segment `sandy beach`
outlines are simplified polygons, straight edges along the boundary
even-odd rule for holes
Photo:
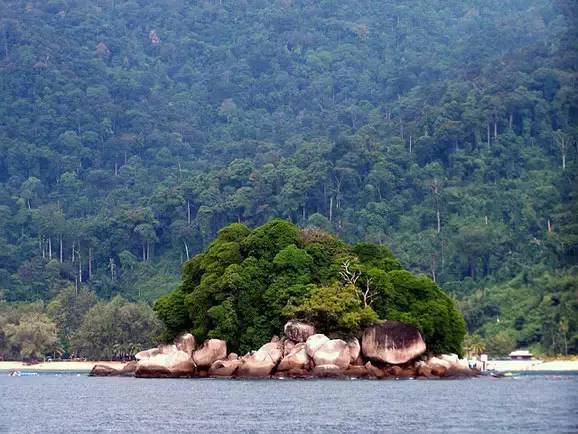
[[[67,372],[88,372],[97,364],[103,364],[118,369],[122,368],[124,363],[120,362],[102,361],[57,361],[47,362],[31,365],[26,365],[21,362],[15,361],[0,361],[0,372],[15,370],[30,372],[46,371]]]
[[[561,372],[565,371],[570,372],[578,372],[578,360],[554,360],[550,361],[534,360],[490,360],[487,365],[487,370],[494,370],[502,372],[513,371],[551,372]]]
[[[116,369],[121,369],[124,364],[123,362],[109,361],[61,361],[45,362],[33,365],[26,365],[21,362],[15,361],[0,361],[0,372],[16,370],[24,372],[54,371],[55,372],[89,372],[97,364],[107,365]],[[502,372],[512,371],[517,372],[523,371],[542,372],[578,372],[578,360],[554,360],[550,361],[534,360],[525,361],[505,360],[493,360],[488,362],[487,369]]]

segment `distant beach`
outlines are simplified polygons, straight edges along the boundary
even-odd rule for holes
[[[0,372],[5,372],[16,370],[26,372],[50,371],[59,372],[90,372],[96,364],[109,366],[116,369],[121,369],[124,363],[116,361],[62,361],[44,362],[32,365],[27,365],[21,362],[15,361],[0,361]],[[522,361],[506,360],[492,360],[488,362],[487,369],[502,372],[514,371],[549,372],[578,372],[578,360],[553,360],[549,361],[535,360]]]
[[[487,370],[495,370],[501,372],[513,371],[550,372],[572,372],[570,371],[578,372],[578,360],[556,360],[544,361],[535,359],[537,360],[491,360],[487,362]]]
[[[0,372],[16,370],[30,372],[45,371],[68,372],[90,372],[94,365],[99,364],[109,366],[116,369],[120,369],[124,364],[123,362],[111,361],[55,361],[38,363],[38,364],[29,365],[16,361],[0,361]]]

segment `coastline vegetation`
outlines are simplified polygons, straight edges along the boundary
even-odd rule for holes
[[[8,0],[0,2],[0,357],[32,357],[59,347],[65,356],[76,354],[75,334],[80,333],[87,312],[107,316],[109,309],[150,325],[151,331],[119,343],[122,348],[143,344],[158,327],[149,310],[159,297],[174,311],[163,316],[169,331],[190,323],[191,298],[212,311],[192,315],[201,334],[232,334],[240,349],[261,338],[272,321],[235,330],[250,312],[264,308],[233,300],[219,287],[222,300],[210,298],[217,283],[207,281],[198,291],[193,259],[184,270],[191,277],[177,290],[181,265],[204,250],[237,266],[230,279],[261,270],[259,262],[251,264],[241,246],[238,253],[208,248],[220,229],[236,221],[254,229],[277,217],[324,230],[352,245],[388,245],[399,262],[379,265],[393,286],[411,285],[435,292],[438,285],[453,298],[465,318],[469,344],[501,356],[517,348],[528,348],[535,354],[578,354],[578,89],[578,10],[574,0],[478,1],[416,0],[410,7],[396,0],[287,0],[238,2],[152,0],[76,1]],[[298,241],[277,259],[264,257],[269,268],[287,280],[274,284],[256,274],[265,295],[275,301],[303,297],[297,304],[272,306],[279,317],[291,313],[324,322],[321,301],[343,293],[330,282],[343,270],[329,269]],[[338,332],[350,331],[374,317],[363,302],[350,318],[326,321]],[[382,274],[370,275],[371,263],[349,264],[381,286]],[[42,345],[24,344],[23,336],[37,336]],[[427,274],[436,284],[406,274]],[[204,253],[205,261],[226,270]],[[371,307],[377,317],[390,314]],[[224,277],[208,270],[217,282]]]

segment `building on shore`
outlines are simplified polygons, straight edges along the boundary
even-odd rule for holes
[[[509,356],[511,360],[530,360],[534,357],[533,356],[529,351],[525,350],[517,350],[510,353]]]

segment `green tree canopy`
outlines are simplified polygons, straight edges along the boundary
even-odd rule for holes
[[[395,319],[414,324],[421,330],[431,351],[461,353],[461,346],[465,331],[465,323],[450,297],[446,294],[428,277],[414,275],[404,270],[388,248],[368,243],[361,243],[351,246],[320,230],[301,229],[286,221],[276,219],[251,231],[244,225],[234,224],[223,228],[207,250],[188,261],[183,268],[183,282],[179,288],[157,300],[155,310],[165,324],[170,337],[184,331],[190,331],[200,340],[210,337],[226,339],[233,350],[247,351],[256,348],[281,331],[284,321],[290,318],[299,318],[311,322],[321,331],[331,335],[345,337],[359,334],[363,328],[380,319]]]

